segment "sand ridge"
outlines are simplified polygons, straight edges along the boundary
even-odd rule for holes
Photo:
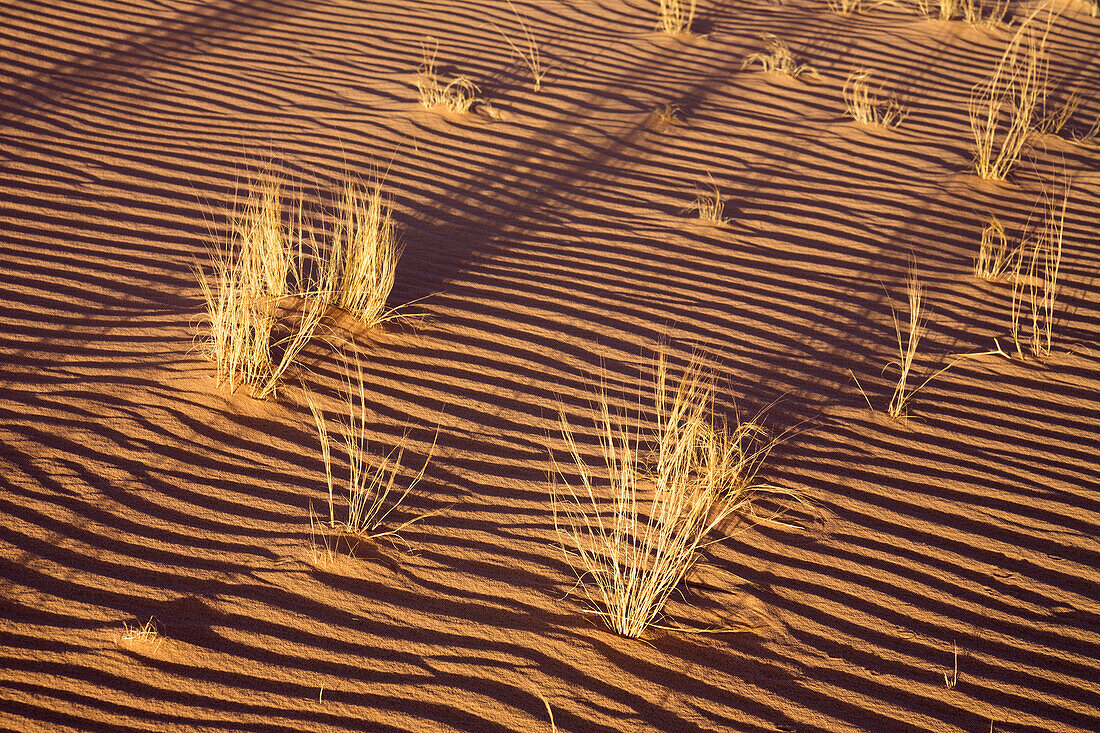
[[[560,730],[908,731],[1078,731],[1100,728],[1097,473],[1099,150],[1043,135],[1007,185],[973,177],[966,98],[994,65],[1009,36],[888,7],[845,18],[819,2],[701,3],[696,35],[669,37],[654,31],[653,3],[613,0],[516,3],[553,68],[538,94],[494,26],[519,32],[505,1],[462,2],[32,0],[0,6],[0,242],[6,261],[0,285],[0,726],[21,730],[550,730],[545,698]],[[325,493],[315,431],[296,394],[263,403],[219,389],[195,344],[202,304],[193,271],[253,171],[277,169],[321,213],[347,174],[384,170],[406,247],[390,302],[419,301],[422,323],[352,333],[363,352],[376,443],[390,446],[408,432],[410,465],[419,465],[439,432],[434,460],[408,511],[437,511],[402,533],[409,546],[375,543],[327,572],[308,563],[308,507]],[[559,451],[558,407],[580,426],[602,378],[615,405],[633,405],[662,342],[683,361],[694,347],[714,354],[725,378],[721,409],[751,413],[774,402],[768,424],[802,431],[775,450],[764,472],[812,502],[798,529],[754,528],[711,547],[668,612],[678,622],[756,622],[752,634],[616,636],[582,613],[549,514],[549,447]],[[1035,216],[1043,187],[1064,170],[1071,183],[1054,355],[1043,361],[982,357],[960,361],[917,395],[909,422],[887,419],[893,339],[891,308],[915,259],[933,315],[916,366],[925,375],[956,355],[1007,343],[1008,289],[970,276],[983,214],[996,211],[1016,237]],[[1055,76],[1081,89],[1083,117],[1099,115],[1100,23],[1074,0],[1062,4],[1048,44]],[[415,75],[426,38],[438,39],[440,72],[469,75],[500,116],[445,114],[416,104]],[[840,88],[852,67],[867,67],[910,111],[898,130],[866,129],[846,118]],[[822,78],[796,81],[740,67],[765,31],[781,36]],[[339,393],[341,367],[319,343],[307,350],[300,375],[330,405]],[[689,206],[710,173],[726,198],[726,227],[698,223]],[[119,640],[125,624],[155,618],[165,637],[159,648]],[[958,643],[959,684],[943,686]],[[657,119],[665,104],[681,109],[676,125]]]

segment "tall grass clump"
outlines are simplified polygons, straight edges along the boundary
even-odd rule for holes
[[[872,75],[870,71],[860,69],[851,71],[844,85],[843,92],[847,113],[856,121],[866,125],[878,125],[890,128],[899,126],[905,113],[895,97],[882,98],[870,90],[869,81]]]
[[[675,34],[691,31],[696,11],[697,0],[659,0],[658,15],[658,30],[670,34]]]
[[[386,306],[396,278],[396,270],[402,251],[391,209],[382,191],[382,181],[378,180],[370,186],[354,181],[346,181],[341,200],[336,210],[336,219],[326,260],[320,270],[321,294],[330,303],[346,311],[368,326],[374,326],[396,317],[396,310]]]
[[[773,34],[763,34],[761,38],[765,51],[749,54],[743,61],[742,70],[753,64],[758,63],[765,72],[779,72],[796,79],[804,73],[813,78],[819,78],[818,72],[811,66],[807,64],[798,64],[787,43]]]
[[[1011,40],[989,79],[975,86],[968,103],[968,114],[975,145],[974,170],[980,177],[990,180],[1004,180],[1020,160],[1033,127],[1037,124],[1040,108],[1046,96],[1048,68],[1045,50],[1046,39],[1050,29],[1049,17],[1045,31],[1032,26],[1037,11],[1024,21]]]
[[[745,514],[759,519],[751,504],[760,493],[779,491],[756,482],[756,474],[774,442],[766,441],[763,427],[753,421],[728,425],[713,416],[715,382],[696,358],[675,382],[663,356],[657,360],[653,418],[629,422],[613,415],[605,393],[599,400],[595,426],[599,436],[599,458],[594,465],[582,453],[563,408],[559,425],[570,456],[571,471],[556,462],[551,494],[555,527],[592,613],[600,616],[615,633],[637,638],[647,628],[659,624],[667,600],[694,565],[701,549],[722,538],[722,528],[731,517]]]
[[[313,335],[324,314],[324,305],[313,299],[294,297],[292,289],[302,290],[305,233],[299,215],[296,224],[284,224],[281,200],[281,183],[267,180],[254,185],[242,210],[232,218],[229,237],[212,251],[208,270],[200,265],[195,268],[205,303],[207,328],[200,348],[214,363],[219,384],[228,384],[231,393],[241,386],[249,387],[253,396],[260,399],[273,395],[291,364]]]
[[[355,536],[372,538],[395,537],[404,529],[428,515],[423,513],[390,528],[384,526],[396,508],[400,506],[422,479],[434,453],[435,442],[420,469],[401,489],[399,483],[404,453],[403,445],[395,448],[379,461],[371,461],[368,437],[370,429],[368,418],[366,388],[361,364],[356,360],[353,377],[349,366],[344,388],[342,418],[338,423],[340,441],[333,440],[326,417],[313,396],[306,390],[305,397],[316,427],[321,445],[321,457],[327,482],[328,528],[340,530]],[[333,442],[342,443],[346,457],[346,471],[339,480],[333,463]],[[338,519],[337,483],[343,485],[342,517]]]

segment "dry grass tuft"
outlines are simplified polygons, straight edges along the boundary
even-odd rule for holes
[[[606,395],[601,396],[596,420],[602,465],[592,467],[582,454],[563,409],[559,424],[578,478],[573,483],[556,460],[551,492],[555,526],[591,609],[621,636],[636,637],[659,622],[666,601],[693,566],[701,549],[721,538],[709,536],[732,517],[746,515],[765,522],[753,509],[753,500],[763,493],[784,493],[756,481],[757,472],[774,443],[765,439],[765,430],[756,422],[738,423],[731,428],[713,417],[714,377],[695,358],[674,385],[663,355],[656,366],[654,419],[631,428],[612,416]]]
[[[346,497],[345,519],[337,520],[335,491],[336,481],[333,468],[331,440],[326,417],[311,394],[306,390],[305,397],[319,435],[328,491],[329,529],[337,529],[355,536],[374,538],[389,537],[397,538],[402,530],[430,514],[420,514],[388,530],[383,526],[396,508],[402,504],[423,477],[434,452],[434,442],[422,467],[402,489],[397,487],[404,451],[403,445],[391,450],[376,466],[372,466],[369,455],[367,403],[362,365],[356,359],[354,380],[349,366],[349,376],[345,382],[344,399],[345,420],[339,423],[347,459]]]
[[[1046,96],[1048,68],[1044,46],[1051,27],[1049,15],[1045,30],[1036,29],[1032,24],[1038,10],[1026,19],[1011,40],[989,79],[974,87],[968,105],[968,113],[975,144],[974,169],[981,178],[992,180],[1004,180],[1020,159],[1030,134],[1037,121],[1039,108]]]
[[[1065,216],[1068,205],[1069,187],[1068,182],[1064,184],[1061,203],[1049,192],[1045,193],[1047,213],[1044,225],[1031,239],[1030,256],[1026,255],[1029,242],[1025,241],[1021,246],[1013,274],[1013,287],[1010,332],[1018,354],[1024,353],[1021,344],[1022,329],[1020,324],[1026,302],[1030,336],[1027,340],[1031,353],[1040,358],[1048,356],[1052,350],[1054,322],[1063,245]]]
[[[1100,18],[1100,0],[1078,0],[1078,2],[1084,5],[1092,18]]]
[[[935,17],[941,20],[961,20],[972,25],[982,25],[992,28],[1001,28],[1006,25],[1005,20],[1008,8],[1008,0],[994,0],[987,12],[983,0],[916,0],[916,8],[918,12],[926,17]]]
[[[818,72],[812,67],[806,64],[798,64],[785,41],[772,34],[766,34],[761,37],[765,51],[751,54],[744,59],[742,70],[753,64],[759,62],[764,72],[778,72],[796,78],[804,74],[813,78],[820,78]]]
[[[206,306],[207,329],[200,348],[215,364],[219,384],[228,383],[231,393],[243,384],[250,387],[252,395],[259,399],[273,396],[290,365],[309,341],[324,315],[325,306],[316,299],[293,297],[292,287],[302,290],[305,241],[300,212],[295,224],[284,226],[281,203],[281,183],[269,179],[253,187],[242,211],[233,219],[229,239],[211,253],[209,274],[202,266],[195,269]],[[316,244],[310,240],[312,251],[316,253]]]
[[[130,649],[141,648],[156,653],[164,642],[164,638],[158,629],[155,617],[151,617],[145,624],[123,622],[123,628],[119,633],[117,643]]]
[[[851,72],[846,80],[843,90],[847,113],[855,120],[866,125],[878,125],[889,128],[898,127],[906,114],[895,97],[883,98],[871,92],[869,84],[872,73],[866,70],[858,69]]]
[[[848,15],[861,14],[870,9],[879,5],[888,4],[893,0],[888,0],[885,2],[872,2],[870,6],[865,8],[864,4],[864,0],[827,0],[827,5],[832,12],[843,15]]]
[[[712,175],[708,174],[708,179],[710,183],[710,187],[706,189],[700,189],[697,193],[694,206],[700,220],[706,222],[722,226],[728,222],[724,217],[724,203],[722,199],[720,190]]]
[[[328,302],[346,311],[368,326],[374,326],[398,317],[395,309],[388,309],[386,304],[395,280],[397,265],[402,253],[390,207],[383,194],[381,180],[370,187],[350,181],[345,184],[342,201],[339,205],[329,253],[321,276],[323,295]]]
[[[696,11],[697,0],[659,0],[658,17],[658,29],[663,32],[673,34],[691,31]]]
[[[974,274],[977,278],[992,282],[996,282],[1008,279],[1012,273],[1014,262],[1020,251],[1010,249],[1004,227],[1000,221],[995,215],[991,215],[982,232],[979,253],[974,265]]]
[[[539,49],[532,34],[511,0],[506,0],[509,7],[512,11],[520,25],[524,37],[525,47],[521,48],[501,29],[493,24],[515,54],[521,58],[533,76],[533,92],[540,92],[542,82],[550,69],[544,66]]]
[[[671,103],[665,103],[662,108],[657,108],[654,113],[656,116],[657,122],[664,126],[674,126],[682,122],[682,111],[679,106]]]
[[[477,96],[480,90],[468,77],[462,76],[457,77],[445,85],[442,84],[436,71],[435,60],[438,49],[437,42],[430,51],[426,45],[423,48],[423,61],[418,70],[417,88],[421,105],[429,109],[441,106],[452,112],[463,114],[469,112],[474,106],[482,101]]]
[[[909,319],[904,338],[902,334],[903,329],[896,310],[892,306],[892,315],[897,341],[899,355],[897,360],[890,363],[899,367],[899,377],[892,397],[887,409],[888,414],[895,419],[905,415],[908,405],[912,398],[928,381],[913,391],[909,389],[909,378],[919,342],[925,331],[925,321],[922,313],[923,301],[923,288],[912,269],[907,279],[907,287],[909,310]]]

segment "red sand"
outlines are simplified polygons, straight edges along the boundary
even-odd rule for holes
[[[884,7],[854,18],[829,14],[823,2],[702,3],[696,36],[667,37],[653,31],[655,4],[638,0],[516,1],[553,69],[538,94],[494,26],[520,33],[506,2],[302,0],[22,0],[0,4],[0,248],[0,727],[24,730],[523,730],[549,730],[548,702],[559,730],[914,731],[1100,731],[1099,371],[1100,149],[1039,136],[1010,183],[988,184],[971,175],[966,99],[995,63],[1009,36]],[[220,390],[195,344],[203,306],[193,271],[246,179],[270,161],[318,208],[346,175],[384,170],[407,247],[391,303],[420,299],[425,322],[354,335],[365,352],[377,446],[393,445],[408,427],[411,456],[422,459],[439,425],[439,449],[408,511],[440,510],[403,533],[409,547],[378,543],[328,571],[308,563],[308,506],[326,495],[315,433],[300,399],[261,402]],[[722,406],[750,413],[776,400],[768,424],[802,431],[775,450],[763,475],[813,502],[797,530],[752,528],[713,546],[667,610],[674,623],[759,624],[755,633],[698,635],[654,631],[639,641],[617,637],[585,613],[555,539],[547,482],[560,402],[577,424],[602,375],[617,400],[629,401],[646,382],[652,350],[664,342],[680,361],[695,347],[713,353],[725,377]],[[977,281],[970,274],[984,215],[995,212],[1018,238],[1045,186],[1064,173],[1071,183],[1053,354],[1045,360],[985,356],[962,360],[916,396],[908,422],[887,419],[894,337],[888,294],[900,303],[911,258],[926,286],[931,318],[915,369],[926,376],[955,355],[1006,346],[1011,286]],[[1100,115],[1100,21],[1069,0],[1050,35],[1051,74],[1084,98],[1079,120]],[[501,119],[426,111],[415,102],[416,70],[426,36],[438,39],[440,72],[472,77]],[[866,67],[910,109],[899,130],[868,130],[845,118],[840,88],[853,66]],[[770,31],[823,74],[816,82],[740,69]],[[727,227],[700,224],[687,209],[710,172],[726,197]],[[339,363],[318,345],[295,376],[331,398],[340,380]],[[124,624],[156,617],[161,645],[118,642]],[[679,106],[683,123],[661,126],[654,110]],[[958,686],[943,685],[958,643]]]

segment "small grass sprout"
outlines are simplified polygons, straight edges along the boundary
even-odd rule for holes
[[[654,113],[658,122],[664,126],[674,126],[682,122],[681,109],[679,106],[671,103],[665,103],[663,107],[656,109]]]
[[[536,93],[540,91],[543,80],[549,71],[548,67],[544,66],[538,46],[528,27],[511,0],[506,1],[519,23],[524,37],[525,47],[521,48],[501,29],[494,25],[505,41],[517,56],[525,63],[533,77],[533,89]]]
[[[430,51],[426,44],[423,48],[423,61],[418,70],[417,88],[421,105],[430,110],[441,106],[452,112],[465,114],[481,101],[477,96],[480,91],[474,82],[465,76],[457,77],[445,85],[441,83],[435,67],[435,60],[438,48],[437,42]]]
[[[856,121],[866,125],[875,125],[889,128],[898,127],[906,114],[895,97],[883,98],[872,92],[869,85],[873,73],[863,69],[857,69],[850,73],[844,85],[843,92],[847,113]]]
[[[572,466],[569,472],[554,459],[551,492],[554,523],[567,559],[576,573],[589,608],[616,633],[636,638],[651,626],[688,630],[678,626],[659,626],[666,601],[696,563],[701,549],[721,539],[721,527],[733,516],[749,516],[764,521],[752,508],[754,499],[766,492],[782,493],[756,481],[756,474],[774,442],[767,441],[764,430],[757,422],[737,422],[731,427],[713,417],[714,378],[695,358],[675,384],[663,353],[656,363],[653,420],[640,418],[631,427],[625,418],[614,417],[605,392],[600,397],[594,422],[599,436],[599,458],[594,466],[584,457],[563,408],[560,414],[560,428]]]
[[[149,649],[152,653],[156,653],[164,642],[164,638],[158,629],[157,620],[151,616],[148,621],[143,624],[137,623],[123,622],[123,627],[119,634],[117,642],[121,645],[131,648],[139,647]]]
[[[811,66],[807,64],[798,64],[786,42],[773,34],[768,33],[761,37],[764,47],[764,52],[756,52],[747,56],[742,63],[742,70],[753,64],[759,63],[764,72],[778,72],[796,78],[804,74],[813,78],[820,78],[819,73]]]
[[[659,0],[658,15],[658,29],[664,33],[677,34],[691,31],[696,11],[697,0]]]

